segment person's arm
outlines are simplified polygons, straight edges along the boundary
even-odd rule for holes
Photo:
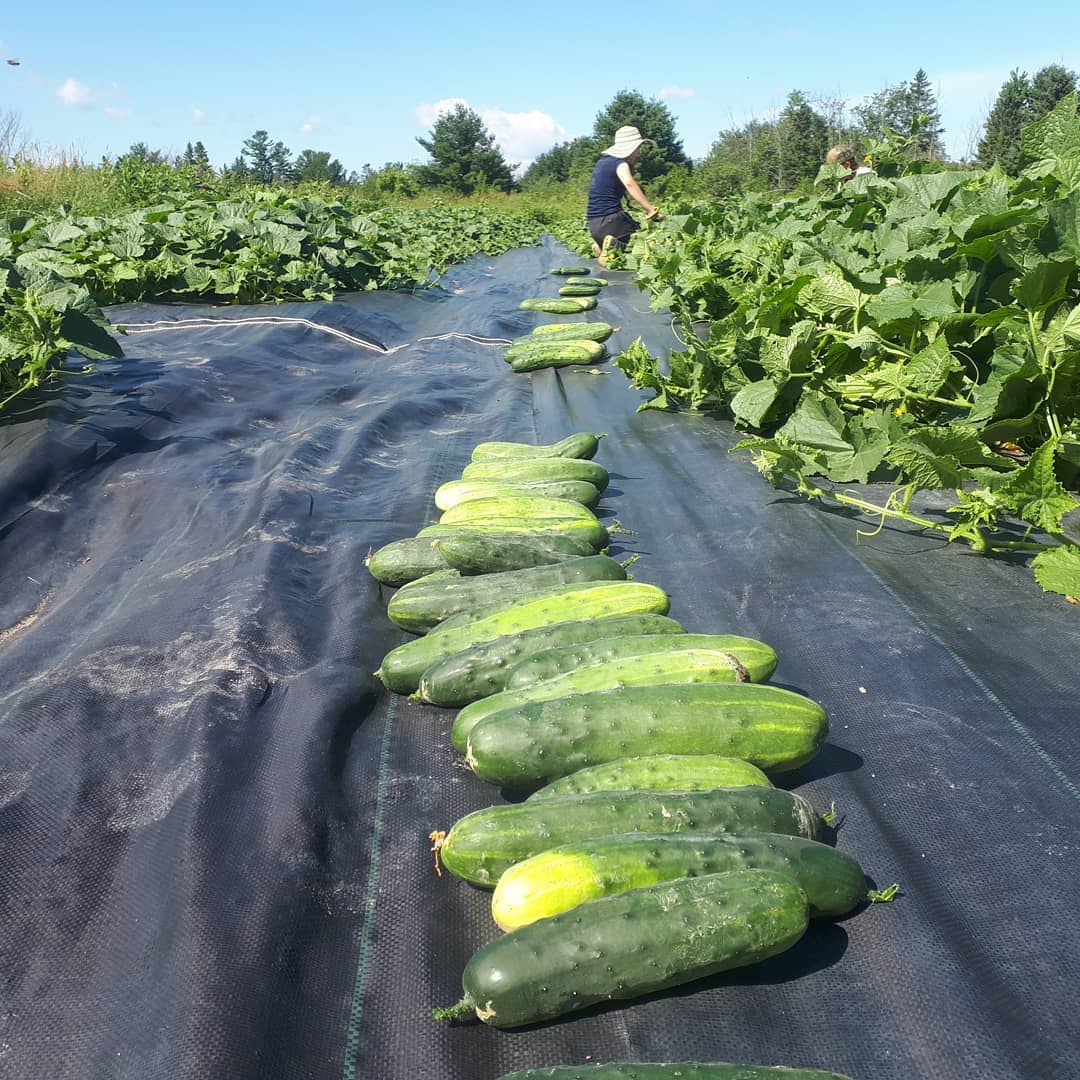
[[[622,182],[628,195],[642,207],[650,220],[662,220],[663,216],[659,209],[653,206],[647,198],[633,176],[629,164],[623,160],[617,167],[616,174]]]

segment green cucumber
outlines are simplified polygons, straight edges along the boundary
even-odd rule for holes
[[[503,603],[554,586],[595,581],[625,581],[627,572],[621,564],[605,555],[593,555],[541,566],[473,576],[463,576],[457,571],[448,571],[449,576],[436,574],[415,581],[398,590],[387,604],[387,615],[396,625],[412,633],[424,634],[452,616],[498,602]]]
[[[746,833],[717,835],[681,833],[672,835],[628,834],[599,838],[549,849],[509,867],[499,879],[490,904],[494,920],[502,930],[511,930],[603,896],[676,879],[750,868],[770,870],[791,875],[807,895],[812,916],[838,916],[848,913],[867,898],[867,880],[857,860],[824,843],[802,837],[768,833]]]
[[[512,346],[559,340],[591,340],[601,342],[606,341],[616,329],[602,320],[565,323],[557,323],[543,324],[533,329],[532,333],[512,340]]]
[[[631,1062],[627,1063],[591,1063],[579,1066],[559,1066],[519,1070],[504,1075],[497,1080],[851,1080],[851,1078],[837,1073],[813,1068],[798,1068],[730,1063],[679,1062],[675,1063]]]
[[[579,297],[594,296],[600,291],[601,285],[591,282],[574,283],[567,283],[558,290],[558,296],[571,297]]]
[[[810,921],[806,895],[790,876],[767,870],[746,869],[677,880],[600,898],[507,934],[480,948],[467,963],[462,978],[464,999],[449,1009],[435,1011],[436,1018],[447,1019],[474,1011],[485,1023],[504,1028],[531,1024],[612,999],[628,999],[765,960],[792,947],[804,934]]]
[[[464,574],[487,574],[549,564],[579,557],[589,556],[596,553],[590,542],[559,534],[525,533],[496,536],[468,533],[459,537],[451,536],[430,540],[446,564]]]
[[[744,786],[692,792],[662,791],[593,792],[484,808],[461,817],[447,833],[432,833],[441,863],[459,878],[492,888],[509,867],[550,848],[626,833],[725,833],[770,832],[816,839],[823,822],[811,804],[799,795],[779,788]]]
[[[576,480],[592,483],[601,493],[609,484],[609,475],[606,469],[597,462],[581,458],[548,457],[544,458],[526,458],[473,462],[464,468],[461,475],[462,479],[487,479],[517,482]]]
[[[586,275],[590,273],[589,267],[570,266],[553,267],[549,272],[554,275],[560,275],[564,276],[571,275]]]
[[[525,458],[559,457],[593,459],[598,449],[600,440],[605,435],[586,432],[576,432],[553,444],[537,445],[517,442],[497,441],[481,442],[474,447],[471,456],[472,462]]]
[[[534,298],[523,300],[519,305],[519,309],[559,314],[572,314],[594,309],[598,304],[594,295],[584,297]]]
[[[768,684],[740,683],[705,683],[674,686],[631,686],[533,702],[486,717],[469,731],[466,759],[481,778],[502,786],[532,789],[585,767],[629,756],[662,753],[685,754],[722,754],[742,758],[767,771],[790,771],[815,756],[829,731],[825,709],[808,697]]]
[[[596,517],[590,509],[571,499],[536,496],[511,496],[478,498],[457,504],[442,513],[438,524],[482,523],[486,519],[513,517],[532,518],[576,518],[589,521],[596,521]]]
[[[435,663],[468,647],[506,635],[566,621],[570,618],[595,619],[611,615],[653,612],[666,615],[670,601],[662,589],[645,583],[621,581],[599,581],[588,583],[554,586],[509,603],[497,605],[483,614],[452,626],[449,619],[432,633],[394,648],[385,656],[376,674],[388,689],[409,694],[416,690],[422,674]]]
[[[651,635],[606,640],[598,636],[593,641],[563,646],[535,655],[516,665],[508,675],[506,689],[522,689],[535,683],[556,677],[584,667],[636,657],[644,668],[652,654],[704,649],[724,651],[734,654],[746,670],[750,682],[764,682],[774,673],[778,662],[777,654],[769,645],[751,638],[730,634],[677,634],[668,639]]]
[[[526,345],[513,346],[504,351],[503,358],[510,366],[512,370],[528,370],[543,366],[565,366],[573,364],[594,364],[603,361],[607,355],[607,349],[603,343],[580,339],[559,340],[548,342],[536,342]]]
[[[412,537],[390,542],[367,556],[364,560],[367,570],[381,583],[395,588],[435,572],[448,569],[450,565],[434,545],[432,539]]]
[[[600,492],[592,483],[580,480],[553,480],[513,481],[490,479],[460,479],[446,482],[436,490],[434,499],[437,509],[447,510],[461,502],[484,497],[533,497],[537,496],[569,499],[591,507],[598,501]]]
[[[603,288],[610,283],[606,279],[598,277],[579,277],[569,276],[566,282],[567,285],[583,284],[593,284]]]
[[[551,782],[529,796],[529,800],[593,791],[614,790],[706,790],[713,787],[755,786],[773,786],[763,770],[742,759],[721,755],[690,755],[654,754],[617,759],[582,769]]]
[[[514,663],[538,651],[545,651],[553,645],[589,640],[598,633],[610,638],[619,635],[673,634],[681,630],[680,623],[664,615],[647,613],[631,615],[616,615],[598,619],[565,621],[501,637],[468,648],[447,657],[422,673],[418,692],[421,699],[443,706],[462,706],[505,688],[505,678]]]
[[[750,682],[738,650],[699,649],[681,651],[667,650],[642,656],[629,656],[587,665],[514,689],[509,686],[506,690],[468,705],[460,711],[453,726],[452,741],[457,748],[465,752],[470,732],[477,723],[501,711],[518,709],[526,704],[616,688],[661,685],[668,686]],[[409,588],[422,585],[422,580]]]
[[[438,524],[427,526],[419,531],[417,538],[441,538],[465,535],[488,535],[494,537],[505,536],[551,534],[568,536],[589,543],[595,552],[607,548],[610,542],[608,531],[599,521],[580,518],[549,518],[531,519],[518,516],[493,518],[480,522],[472,522],[457,524]]]

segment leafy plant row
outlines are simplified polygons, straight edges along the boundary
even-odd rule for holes
[[[405,209],[382,208],[360,213],[333,202],[268,189],[246,200],[212,202],[178,196],[171,202],[117,216],[97,217],[65,212],[0,220],[0,405],[41,380],[72,347],[92,359],[121,354],[99,306],[146,299],[232,300],[238,302],[331,299],[337,291],[421,287],[433,284],[447,267],[477,253],[493,254],[538,242],[543,226],[535,216],[498,213],[484,207]]]
[[[663,365],[637,342],[616,361],[635,386],[653,392],[645,407],[720,409],[751,435],[738,444],[773,483],[793,483],[808,497],[828,496],[867,512],[909,520],[985,551],[1031,549],[1037,579],[1045,590],[1080,596],[1080,504],[1074,494],[1080,470],[1080,124],[1074,94],[1024,133],[1025,171],[1013,181],[998,170],[950,171],[924,164],[918,172],[879,161],[877,171],[840,185],[824,170],[825,194],[770,203],[754,196],[685,208],[658,228],[635,234],[625,260],[657,307],[673,311],[686,345]],[[946,522],[925,520],[910,512],[912,496],[920,489],[952,489],[957,495]],[[881,507],[844,491],[826,489],[814,477],[840,484],[891,479],[902,486]],[[1020,540],[1000,530],[1017,519],[1029,527]]]

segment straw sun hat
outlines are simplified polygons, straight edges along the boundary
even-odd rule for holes
[[[642,137],[637,127],[633,126],[623,126],[616,131],[614,143],[603,151],[603,155],[610,155],[622,158],[626,158],[644,143],[653,143],[653,140]]]

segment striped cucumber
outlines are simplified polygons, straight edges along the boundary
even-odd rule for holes
[[[562,341],[523,350],[505,358],[514,372],[525,372],[550,367],[559,367],[577,365],[590,365],[598,363],[606,358],[607,350],[602,344],[593,347],[594,343],[575,341]]]
[[[594,641],[558,647],[542,654],[537,654],[516,665],[507,680],[507,689],[519,689],[587,666],[635,657],[644,665],[652,654],[690,650],[717,650],[732,653],[745,668],[750,682],[764,682],[774,673],[778,660],[775,651],[766,644],[751,638],[729,634],[676,634],[669,639],[649,635],[636,638],[626,636],[613,641],[597,637]]]
[[[419,698],[438,705],[455,707],[464,705],[505,688],[505,680],[514,663],[536,652],[545,651],[554,644],[588,640],[597,634],[612,637],[622,634],[638,636],[650,634],[669,635],[681,631],[680,623],[664,615],[647,613],[632,615],[616,615],[598,619],[566,621],[498,638],[451,655],[423,672],[419,686]]]
[[[462,472],[462,480],[485,479],[519,482],[578,480],[591,483],[601,492],[605,490],[609,481],[609,474],[603,466],[592,460],[577,458],[547,457],[494,460],[469,463]]]
[[[456,1006],[435,1012],[436,1018],[447,1019],[474,1011],[483,1022],[507,1029],[548,1019],[607,1000],[631,998],[765,960],[792,947],[804,934],[810,921],[806,895],[790,876],[767,870],[746,869],[667,882],[600,898],[509,933],[480,948],[468,962],[461,978],[465,996]]]
[[[538,496],[525,496],[482,497],[459,503],[442,513],[438,524],[482,523],[486,519],[511,518],[515,517],[536,519],[565,518],[595,521],[595,516],[589,508],[571,499]]]
[[[552,444],[538,445],[516,442],[482,442],[474,447],[471,457],[473,462],[505,459],[559,457],[592,459],[598,450],[600,440],[605,435],[585,432],[576,432]]]
[[[596,277],[581,277],[569,276],[566,282],[567,285],[582,284],[594,284],[600,287],[606,287],[609,283],[607,279]]]
[[[531,519],[519,517],[492,518],[482,522],[469,522],[458,524],[438,524],[427,526],[417,533],[417,538],[440,538],[479,534],[495,537],[525,534],[555,534],[568,536],[588,543],[594,551],[600,551],[608,546],[610,539],[607,529],[599,521],[580,518],[551,518]]]
[[[643,656],[630,656],[580,667],[517,689],[511,688],[468,705],[460,711],[453,726],[452,741],[464,753],[470,732],[477,723],[499,712],[518,709],[527,704],[617,688],[659,685],[668,686],[749,682],[747,673],[736,651],[698,649],[682,651],[667,650]]]
[[[428,541],[435,547],[445,564],[465,574],[486,574],[548,564],[595,554],[592,544],[583,540],[557,534],[522,534],[503,536],[466,534],[459,537],[449,536]]]
[[[593,363],[604,359],[607,354],[606,346],[601,342],[584,337],[572,338],[541,339],[534,336],[530,336],[519,342],[514,343],[503,352],[503,359],[508,363],[535,354],[559,358],[564,349],[567,357],[574,356],[574,362],[583,363]]]
[[[473,619],[448,626],[449,620],[424,637],[404,643],[386,654],[376,674],[389,689],[410,694],[417,689],[421,675],[435,663],[468,647],[506,635],[566,621],[571,617],[589,620],[612,615],[654,612],[666,615],[670,599],[662,589],[645,583],[622,581],[599,581],[590,583],[562,585],[540,590],[516,601],[498,605]]]
[[[791,875],[807,895],[811,916],[836,916],[848,913],[867,898],[867,880],[857,860],[824,843],[802,837],[771,833],[707,834],[680,833],[673,835],[626,834],[592,839],[584,843],[563,845],[540,853],[510,867],[500,877],[491,900],[492,917],[502,930],[510,930],[565,911],[598,897],[671,880],[749,868],[770,870]]]
[[[590,1063],[579,1066],[560,1066],[524,1069],[505,1074],[497,1080],[851,1080],[851,1078],[838,1073],[812,1068],[797,1068],[736,1063],[668,1062],[632,1062],[628,1063]]]
[[[364,562],[369,572],[381,583],[395,588],[435,572],[448,569],[450,565],[431,539],[411,537],[388,543],[366,557]]]
[[[578,283],[569,283],[559,288],[558,295],[564,297],[583,297],[594,296],[599,293],[601,286],[594,282],[585,281]]]
[[[593,791],[614,790],[706,790],[713,787],[755,786],[772,786],[766,774],[759,768],[741,759],[720,755],[686,755],[657,754],[618,759],[582,769],[545,785],[529,796],[529,800]]]
[[[474,576],[464,576],[454,570],[420,579],[398,590],[387,604],[387,615],[396,625],[412,633],[424,634],[449,617],[487,605],[506,602],[554,586],[596,581],[624,581],[627,573],[621,563],[604,555],[592,555],[542,566]]]
[[[511,866],[553,847],[627,833],[727,833],[770,832],[816,839],[823,821],[808,800],[783,789],[756,786],[720,788],[694,792],[664,791],[594,792],[484,808],[461,817],[448,832],[431,834],[441,863],[458,877],[491,888]]]
[[[594,309],[597,305],[596,296],[581,296],[579,297],[540,298],[530,298],[522,301],[519,305],[519,309],[559,314],[572,314]]]
[[[600,492],[592,483],[580,480],[549,480],[515,481],[492,479],[459,479],[444,483],[436,490],[434,499],[437,509],[448,510],[459,503],[479,498],[529,497],[538,496],[572,500],[591,507],[598,501]]]
[[[529,334],[512,340],[512,346],[546,341],[565,340],[590,340],[604,342],[613,334],[615,328],[603,321],[584,321],[569,323],[549,323],[537,327]]]
[[[815,755],[829,732],[825,709],[805,696],[766,683],[703,683],[677,686],[630,686],[535,702],[488,716],[469,731],[466,759],[482,779],[508,787],[533,789],[585,767],[624,757],[660,753],[683,754],[720,754],[742,758],[769,772],[796,769]]]

